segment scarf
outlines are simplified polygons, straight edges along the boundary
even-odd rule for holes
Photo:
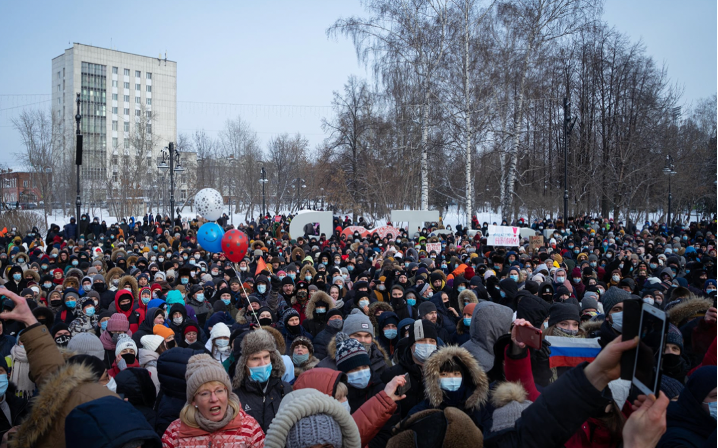
[[[35,389],[35,385],[29,378],[30,367],[27,358],[24,346],[16,345],[11,350],[12,368],[10,376],[10,381],[16,385],[17,389],[17,396],[25,398],[32,396]]]
[[[215,422],[205,418],[199,411],[195,413],[195,421],[201,429],[209,433],[213,433],[222,429],[230,423],[235,418],[234,409],[228,405],[227,408],[226,413],[222,420]],[[240,406],[240,402],[238,397],[235,393],[230,391],[229,394],[229,400]]]
[[[116,347],[116,343],[112,340],[112,336],[110,332],[109,331],[105,331],[100,335],[100,340],[105,350],[114,351]]]

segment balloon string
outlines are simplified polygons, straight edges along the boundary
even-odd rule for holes
[[[240,287],[241,287],[245,295],[245,299],[247,302],[247,306],[254,316],[257,323],[260,327],[261,329],[261,324],[258,317],[249,300],[248,295],[245,288],[244,287],[239,274],[236,268],[236,263],[232,263],[232,267],[238,280],[239,280]]]

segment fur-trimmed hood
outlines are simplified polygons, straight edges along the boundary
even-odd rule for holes
[[[309,264],[305,264],[302,268],[300,272],[300,280],[305,280],[305,277],[308,271],[311,275],[313,279],[316,274],[316,271],[314,267]]]
[[[272,333],[263,329],[259,329],[251,332],[242,339],[241,346],[241,355],[236,366],[234,378],[232,384],[232,389],[238,389],[242,384],[246,376],[246,364],[249,356],[258,352],[265,350],[269,351],[272,365],[271,377],[281,378],[285,372],[285,366],[280,352],[278,351],[276,342]]]
[[[112,262],[116,262],[117,258],[122,255],[122,258],[127,259],[127,252],[123,249],[119,248],[114,250],[113,250],[111,254],[111,260]]]
[[[125,275],[124,271],[122,268],[118,267],[113,267],[104,275],[105,279],[105,283],[106,283],[108,288],[112,287],[111,281],[114,276],[116,275],[120,277],[120,278]]]
[[[270,326],[265,326],[261,328],[271,333],[274,338],[278,351],[282,354],[286,352],[286,342],[281,332],[275,328]]]
[[[322,291],[317,291],[310,297],[304,311],[305,315],[307,319],[314,319],[314,312],[317,302],[323,302],[327,304],[327,312],[331,309],[336,308],[336,303],[330,295]]]
[[[368,308],[369,308],[369,312],[368,316],[375,330],[375,334],[379,334],[378,324],[376,316],[376,312],[379,311],[385,312],[390,311],[394,311],[393,307],[387,302],[376,301],[376,302],[370,304]]]
[[[441,348],[431,356],[426,362],[423,369],[424,375],[425,395],[433,407],[439,407],[444,400],[444,392],[440,386],[440,368],[443,363],[453,358],[458,363],[462,366],[464,374],[468,373],[474,390],[466,400],[465,405],[466,409],[474,410],[477,409],[486,402],[489,390],[489,381],[487,376],[476,360],[469,351],[463,348],[455,346],[446,346]],[[464,381],[467,379],[464,375]]]
[[[464,302],[474,303],[478,303],[478,299],[476,295],[472,290],[467,288],[458,295],[458,299],[459,313],[461,315],[463,314]]]
[[[68,288],[73,288],[78,291],[79,291],[80,287],[80,280],[73,276],[71,277],[67,277],[63,280],[62,285],[63,290],[65,290]]]
[[[65,277],[75,277],[79,280],[78,281],[84,277],[85,273],[81,270],[78,268],[72,267],[74,268],[71,268],[66,272]]]
[[[33,400],[33,404],[30,413],[20,426],[11,445],[16,448],[31,448],[37,446],[38,442],[49,434],[58,423],[59,418],[63,419],[62,426],[64,428],[64,418],[63,411],[68,401],[73,395],[78,393],[77,388],[84,384],[96,383],[98,379],[91,369],[87,365],[74,363],[62,365],[41,387],[39,394]],[[94,398],[88,397],[87,402]]]
[[[666,312],[669,322],[679,327],[683,325],[686,321],[696,317],[702,317],[708,309],[713,306],[713,302],[711,299],[699,298],[695,298],[686,300],[674,306]]]
[[[304,250],[299,247],[295,247],[291,252],[291,262],[300,263],[306,256]]]
[[[27,269],[23,271],[23,280],[28,274],[32,275],[34,282],[39,284],[40,282],[40,275],[35,270],[31,269]]]
[[[600,329],[605,319],[600,319],[602,320],[589,320],[582,323],[581,322],[580,328],[584,330],[584,331],[587,335],[597,331]]]
[[[118,289],[122,289],[126,287],[126,286],[130,286],[132,291],[133,297],[136,301],[139,297],[139,289],[137,281],[134,277],[129,275],[124,275],[126,276],[121,277],[118,285]]]

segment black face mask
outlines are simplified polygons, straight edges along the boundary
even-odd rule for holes
[[[259,320],[259,324],[264,327],[265,326],[271,326],[271,325],[273,322],[271,318],[260,318]]]
[[[174,340],[172,340],[168,342],[165,342],[167,349],[170,349],[175,347],[176,345],[176,341]]]
[[[130,310],[132,306],[132,302],[127,302],[129,303],[121,304],[120,303],[119,307],[121,311],[126,311]]]
[[[103,283],[95,283],[94,285],[93,283],[92,289],[101,294],[102,293],[106,291],[106,285]]]
[[[286,328],[289,333],[295,335],[300,333],[300,330],[299,325],[287,325]]]
[[[53,299],[55,300],[50,300],[50,305],[53,307],[57,308],[61,306],[62,304],[62,299]]]
[[[120,356],[125,360],[125,361],[128,366],[135,363],[136,357],[137,356],[131,353],[127,353]]]
[[[681,355],[673,354],[664,354],[663,357],[663,368],[662,366],[663,373],[681,382],[682,383],[685,379],[688,368],[687,364],[685,360]]]
[[[60,335],[62,336],[57,336],[55,339],[56,344],[61,347],[67,347],[68,344],[72,336],[68,335]]]

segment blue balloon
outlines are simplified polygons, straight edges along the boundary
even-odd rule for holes
[[[215,253],[222,252],[221,242],[225,232],[224,231],[221,226],[214,222],[207,222],[200,227],[197,233],[197,241],[202,248],[210,252]]]

